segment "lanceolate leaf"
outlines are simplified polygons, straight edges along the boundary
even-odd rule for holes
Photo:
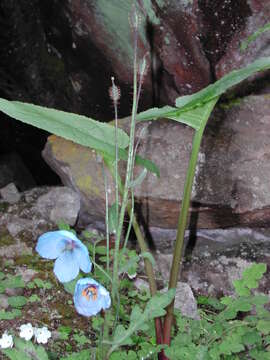
[[[0,98],[0,110],[11,117],[15,119],[57,135],[81,145],[93,148],[98,151],[106,153],[114,157],[115,151],[115,130],[114,126],[94,120],[85,116],[75,114],[26,103],[14,101],[10,101]],[[127,160],[127,153],[124,149],[129,145],[129,137],[122,129],[118,129],[118,137],[119,157],[123,160]],[[137,156],[136,157],[136,164],[146,167],[149,171],[154,173],[159,177],[159,171],[155,164],[150,161]]]
[[[187,96],[180,97],[176,99],[176,106],[186,110],[195,107],[193,106],[198,106],[202,103],[208,102],[216,97],[221,95],[225,92],[231,87],[239,83],[257,72],[265,70],[270,69],[270,57],[265,57],[257,60],[245,67],[231,72],[223,77],[219,80],[196,93],[191,95]]]
[[[138,308],[139,307],[134,307],[130,317],[130,322],[129,326],[127,330],[124,330],[121,326],[121,332],[116,330],[115,335],[112,342],[104,342],[112,345],[111,351],[116,349],[125,343],[126,339],[129,339],[132,334],[141,329],[145,327],[145,324],[156,317],[164,316],[166,313],[165,308],[170,304],[173,299],[175,295],[175,289],[170,289],[167,293],[161,294],[157,294],[150,299],[142,313]]]
[[[262,28],[260,28],[254,33],[250,36],[244,41],[241,43],[240,50],[242,51],[246,50],[249,44],[255,40],[259,36],[263,33],[267,31],[270,31],[270,23],[265,24]]]
[[[115,135],[115,131],[114,127],[108,124],[99,122],[88,117],[58,110],[21,102],[14,101],[10,101],[0,98],[0,110],[11,117],[49,132],[80,144],[86,146],[99,150],[110,152],[114,149],[115,144],[114,139]],[[118,146],[121,148],[127,148],[129,141],[129,139],[126,133],[122,130],[118,128]]]
[[[239,83],[245,79],[259,71],[270,69],[270,57],[266,57],[258,60],[241,69],[233,71],[214,83],[194,94],[180,97],[176,99],[176,108],[168,106],[161,108],[156,108],[150,109],[137,115],[137,120],[139,121],[154,120],[160,118],[168,118],[188,125],[197,130],[201,123],[198,119],[200,115],[200,111],[204,104],[219,97],[231,87]]]

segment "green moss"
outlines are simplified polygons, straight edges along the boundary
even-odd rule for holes
[[[95,185],[93,185],[92,178],[90,175],[86,175],[77,179],[77,184],[80,190],[87,194],[92,193],[93,193],[98,196],[100,196],[100,189]]]
[[[62,300],[61,302],[54,303],[53,306],[57,309],[58,313],[66,319],[72,319],[74,318],[75,312],[73,308],[69,305],[65,304]]]
[[[0,247],[4,247],[15,244],[16,242],[17,241],[13,238],[5,227],[0,227]]]
[[[9,206],[10,205],[6,202],[1,202],[0,205],[0,212],[4,212],[2,213],[6,212]]]
[[[33,236],[31,232],[32,231],[23,230],[22,231],[18,233],[18,236],[20,240],[28,245],[30,245],[32,248],[33,242]]]
[[[16,265],[29,265],[34,266],[32,265],[37,263],[37,259],[32,255],[28,255],[24,254],[26,255],[21,255],[16,257],[15,260],[14,259]]]

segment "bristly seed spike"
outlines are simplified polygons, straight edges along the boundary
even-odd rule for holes
[[[120,98],[121,94],[120,88],[119,87],[115,85],[114,78],[113,76],[111,77],[112,85],[109,89],[109,95],[112,100],[114,104],[117,104]]]

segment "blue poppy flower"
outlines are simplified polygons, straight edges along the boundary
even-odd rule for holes
[[[54,273],[60,282],[68,282],[76,278],[79,273],[80,269],[86,273],[90,272],[92,267],[87,247],[71,232],[64,230],[48,232],[39,237],[36,247],[36,251],[40,254],[39,255],[47,259],[56,259],[54,267]]]
[[[91,278],[83,278],[78,280],[75,287],[74,296],[74,304],[77,312],[82,315],[88,317],[93,316],[100,312],[103,309],[108,309],[111,304],[111,300],[109,292],[101,285],[97,282]]]

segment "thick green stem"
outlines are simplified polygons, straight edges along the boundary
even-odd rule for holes
[[[203,120],[200,129],[195,132],[193,139],[193,144],[185,183],[182,203],[178,221],[178,228],[172,263],[170,275],[169,285],[169,289],[177,287],[178,276],[180,268],[180,264],[182,259],[183,248],[185,231],[187,223],[193,182],[197,163],[200,146],[203,134],[207,121],[216,102],[218,98],[216,98],[207,106],[203,114]],[[167,308],[167,313],[165,317],[163,331],[164,343],[170,345],[170,337],[172,325],[173,317],[174,303],[174,299],[171,304]]]

